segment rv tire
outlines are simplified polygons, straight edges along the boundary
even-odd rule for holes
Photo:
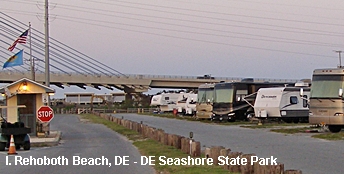
[[[6,146],[6,143],[4,142],[0,142],[0,151],[4,151]]]
[[[228,119],[228,122],[235,122],[235,119]]]
[[[293,118],[293,123],[299,123],[299,118]]]
[[[336,133],[340,132],[342,127],[337,125],[330,125],[329,124],[328,129],[331,131],[329,132]]]
[[[20,144],[15,144],[15,149],[18,150],[22,147],[21,146]]]
[[[30,142],[31,141],[28,141],[23,144],[23,149],[26,150],[30,150],[31,145]]]
[[[285,121],[284,122],[288,123],[292,123],[293,120],[289,118],[285,118],[281,120]]]

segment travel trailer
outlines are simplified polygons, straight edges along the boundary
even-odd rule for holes
[[[176,104],[178,100],[179,96],[180,96],[184,93],[162,93],[160,94],[154,95],[151,100],[151,106],[156,106],[158,112],[172,112],[175,107],[176,109]]]
[[[212,106],[214,98],[214,88],[215,84],[213,83],[209,84],[203,84],[198,87],[198,91],[196,109],[196,118],[199,119],[211,119],[213,107]]]
[[[183,115],[188,115],[192,116],[195,115],[196,111],[196,106],[197,94],[191,93],[181,93],[181,94],[178,99],[177,102],[176,106],[178,114]]]
[[[309,123],[316,124],[327,125],[329,130],[332,132],[339,132],[344,126],[344,98],[343,94],[344,80],[344,69],[341,67],[337,68],[321,69],[316,69],[313,71],[311,92],[310,96],[309,105],[310,112],[309,119]]]
[[[220,121],[225,120],[231,121],[235,121],[236,119],[241,120],[247,120],[247,115],[250,111],[250,109],[253,111],[252,105],[254,104],[255,96],[256,92],[261,88],[272,87],[281,87],[285,86],[290,85],[294,86],[296,82],[290,82],[286,81],[284,82],[280,81],[274,82],[276,81],[270,82],[256,82],[252,79],[247,80],[245,79],[240,82],[233,82],[219,83],[215,84],[214,89],[213,113],[211,118],[214,122],[216,120]],[[246,103],[249,102],[250,104]]]
[[[310,95],[310,89],[306,83],[306,86],[284,87],[260,88],[257,93],[253,108],[254,108],[254,117],[261,119],[269,119],[274,118],[281,119],[288,123],[295,122],[293,123],[304,122],[308,122],[309,112],[308,103],[308,99]],[[304,95],[300,96],[300,92],[301,88],[303,90],[303,94]]]

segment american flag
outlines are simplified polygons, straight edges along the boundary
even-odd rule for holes
[[[21,34],[14,42],[8,49],[10,51],[12,51],[15,47],[17,43],[20,43],[25,44],[26,42],[27,37],[28,33],[29,30],[27,30]]]

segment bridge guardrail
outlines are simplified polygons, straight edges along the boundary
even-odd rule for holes
[[[126,74],[118,76],[117,76],[113,74],[104,74],[102,75],[98,73],[90,74],[82,74],[75,72],[68,72],[68,75],[91,75],[96,76],[100,78],[103,76],[121,78],[145,79],[191,79],[206,80],[210,80],[202,77],[205,77],[203,76],[191,76],[171,75],[159,75],[139,74]],[[276,82],[295,82],[301,80],[299,79],[281,79],[261,78],[252,78],[256,81],[260,81],[265,82],[263,81]],[[212,80],[229,81],[240,81],[245,78],[235,77],[215,77],[211,76]],[[17,73],[24,74],[30,72],[25,72],[8,70],[4,70],[3,73],[8,73],[12,74]],[[58,75],[67,75],[64,72],[52,71],[51,74]],[[37,76],[39,74],[44,74],[44,72],[36,72]]]

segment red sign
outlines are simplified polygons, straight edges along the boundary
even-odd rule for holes
[[[44,123],[48,123],[49,122],[53,119],[54,115],[53,109],[48,106],[41,106],[37,111],[37,119]]]

